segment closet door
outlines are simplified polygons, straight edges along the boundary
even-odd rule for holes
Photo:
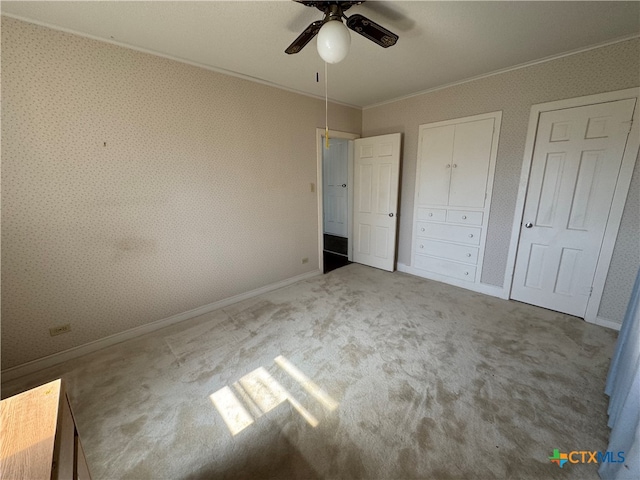
[[[420,147],[421,151],[419,157],[421,163],[418,169],[420,177],[417,181],[419,187],[418,196],[418,202],[422,205],[447,205],[449,200],[449,189],[453,151],[455,125],[424,129],[421,133]]]
[[[493,136],[494,119],[490,118],[472,122],[462,123],[455,126],[455,134],[453,144],[453,157],[451,161],[451,175],[448,206],[481,208],[485,207],[485,202]]]

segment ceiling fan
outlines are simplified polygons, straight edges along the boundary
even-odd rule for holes
[[[318,34],[318,51],[321,57],[328,63],[337,63],[346,57],[350,43],[350,36],[347,27],[352,30],[384,48],[387,48],[396,44],[398,36],[385,28],[360,14],[355,14],[349,17],[343,13],[353,6],[361,4],[365,1],[316,1],[294,0],[308,7],[314,7],[324,13],[324,18],[313,22],[303,31],[284,52],[288,54],[296,54]],[[343,22],[342,18],[346,19],[346,27]]]

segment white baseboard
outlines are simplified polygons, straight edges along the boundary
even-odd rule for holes
[[[408,265],[398,262],[397,265],[397,270],[401,272],[449,284],[481,293],[505,299],[508,299],[508,292],[503,288],[486,284],[477,284],[461,281],[443,276],[429,273],[415,269]],[[620,331],[621,324],[612,320],[597,316],[593,321],[585,317],[585,322]]]
[[[302,274],[240,294],[178,314],[137,327],[57,353],[28,362],[2,371],[1,376],[3,382],[9,381],[44,369],[110,346],[169,326],[228,306],[241,301],[305,280],[321,275],[320,269]]]
[[[585,320],[589,323],[595,324],[604,327],[616,330],[616,331],[620,331],[621,327],[621,323],[616,322],[612,320],[597,316],[593,321],[591,321],[585,318]]]
[[[444,283],[463,288],[480,293],[500,298],[507,299],[507,295],[502,287],[495,286],[487,284],[478,284],[459,280],[441,275],[429,273],[422,270],[415,269],[411,266],[398,262],[397,265],[397,270],[401,272]]]

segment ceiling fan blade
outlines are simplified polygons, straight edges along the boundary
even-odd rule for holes
[[[369,1],[362,5],[362,8],[365,13],[368,11],[375,13],[376,18],[384,18],[386,22],[391,22],[394,29],[401,31],[401,33],[409,31],[415,27],[415,21],[404,13],[399,5],[395,2]]]
[[[399,37],[395,34],[369,19],[359,14],[355,14],[348,18],[347,25],[352,30],[379,45],[385,48],[395,45]]]
[[[284,52],[288,54],[293,54],[297,53],[308,43],[315,37],[323,24],[323,20],[319,20],[310,24],[294,41]]]

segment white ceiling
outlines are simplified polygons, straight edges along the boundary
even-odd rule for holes
[[[361,13],[398,34],[400,39],[394,47],[383,49],[353,32],[351,50],[347,58],[339,64],[329,66],[329,97],[337,101],[356,106],[367,106],[482,75],[517,65],[640,34],[640,2],[573,2],[569,1],[529,2],[512,1],[488,2],[370,1],[350,9],[346,14]],[[317,53],[314,40],[296,55],[285,55],[284,50],[309,23],[322,17],[321,11],[289,1],[256,1],[66,2],[2,1],[2,13],[19,18],[184,60],[221,71],[230,72],[319,97],[324,94],[323,76],[324,66]],[[320,72],[320,83],[316,83],[316,72]]]

